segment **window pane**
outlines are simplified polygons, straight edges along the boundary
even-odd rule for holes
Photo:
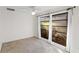
[[[59,14],[51,16],[53,17],[52,24],[52,41],[56,43],[60,44],[64,46],[66,46],[66,42],[67,32],[67,13],[62,13],[64,14]]]
[[[41,37],[47,39],[48,39],[49,35],[49,17],[45,17],[43,18],[42,18],[40,23],[41,29]]]

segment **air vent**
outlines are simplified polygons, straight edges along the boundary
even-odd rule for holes
[[[15,9],[9,8],[6,9],[10,11],[15,11]]]

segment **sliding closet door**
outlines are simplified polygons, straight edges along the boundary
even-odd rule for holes
[[[47,39],[48,41],[49,35],[49,16],[43,16],[45,17],[41,17],[40,20],[40,30],[41,38]]]
[[[63,14],[58,14],[52,15],[52,41],[63,46],[66,46],[67,33],[67,25],[68,17],[68,13],[61,13]]]

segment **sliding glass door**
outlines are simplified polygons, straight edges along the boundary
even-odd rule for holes
[[[44,16],[40,17],[40,34],[41,38],[43,38],[49,40],[50,40],[49,37],[52,36],[51,39],[52,37],[51,41],[56,43],[65,47],[66,46],[67,32],[67,27],[68,17],[68,13],[66,11],[65,13],[61,13],[52,15],[52,22],[51,20],[52,24],[52,27],[50,28],[48,27],[51,25],[49,21],[50,21],[50,16]],[[49,29],[53,29],[52,30],[51,32],[52,34],[49,33]]]
[[[61,13],[63,14],[58,14],[52,15],[52,41],[61,45],[66,46],[66,42],[67,34],[67,23],[68,17],[68,13]]]
[[[71,40],[71,36],[72,34],[71,35],[72,31],[72,27],[71,29],[72,25],[71,26],[72,22],[71,19],[72,21],[72,10],[68,10],[70,11],[64,11],[56,13],[50,14],[50,16],[43,16],[39,17],[39,22],[38,20],[39,24],[38,23],[39,27],[39,38],[40,38],[44,39],[48,41],[52,44],[60,48],[65,50],[70,51]]]

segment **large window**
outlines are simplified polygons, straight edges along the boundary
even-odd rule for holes
[[[66,46],[66,42],[67,34],[67,24],[68,16],[67,18],[68,13],[63,13],[61,14],[57,14],[52,16],[52,20],[53,18],[52,23],[52,41],[56,43],[60,44],[64,46]]]

